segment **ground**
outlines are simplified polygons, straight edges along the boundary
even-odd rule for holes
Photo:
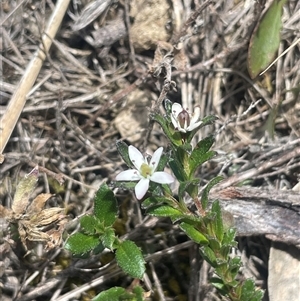
[[[258,286],[266,290],[264,301],[287,300],[291,297],[269,298],[277,285],[274,265],[283,258],[274,261],[276,250],[283,250],[293,254],[292,267],[297,270],[299,263],[299,195],[296,191],[299,179],[300,146],[299,55],[300,1],[288,0],[284,6],[279,50],[275,58],[292,46],[267,72],[251,80],[247,66],[248,49],[252,34],[266,8],[273,1],[233,1],[184,1],[176,0],[88,1],[5,1],[1,2],[1,82],[0,86],[1,150],[5,160],[0,164],[1,204],[10,209],[18,181],[39,165],[39,179],[33,197],[41,193],[55,194],[47,201],[46,208],[57,207],[64,208],[67,218],[61,243],[46,251],[42,242],[28,241],[29,255],[14,230],[9,228],[6,216],[1,217],[1,300],[89,300],[101,291],[117,285],[128,289],[136,282],[122,274],[114,262],[112,254],[107,253],[82,259],[73,258],[62,246],[69,235],[78,231],[78,218],[92,211],[94,195],[101,183],[107,182],[112,188],[115,176],[126,167],[116,149],[116,141],[122,140],[150,154],[159,146],[168,147],[163,131],[156,124],[150,132],[148,115],[155,107],[164,115],[163,103],[165,98],[178,102],[191,111],[198,104],[201,109],[201,118],[214,113],[218,118],[217,122],[199,133],[195,141],[214,133],[217,140],[213,147],[218,155],[198,171],[204,185],[214,176],[221,175],[226,179],[212,193],[235,218],[235,225],[238,231],[238,250],[232,250],[240,255],[244,264],[240,277],[252,277]],[[180,230],[167,219],[157,219],[144,214],[131,191],[115,190],[118,200],[120,214],[116,229],[120,237],[126,236],[141,246],[147,256],[147,275],[140,283],[149,294],[148,300],[221,300],[208,282],[214,271],[201,258],[197,247]],[[56,8],[61,17],[54,40],[42,35],[47,28]],[[51,48],[39,53],[40,68],[30,63],[38,48],[45,49],[47,42]],[[295,280],[286,279],[290,287],[286,291],[297,289],[297,274]],[[63,5],[69,9],[64,14]]]

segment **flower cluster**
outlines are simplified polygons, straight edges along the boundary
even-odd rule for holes
[[[136,169],[131,169],[124,171],[117,175],[116,180],[119,181],[139,181],[135,187],[135,194],[138,200],[142,199],[148,190],[150,181],[162,184],[169,184],[174,182],[174,178],[169,174],[165,172],[161,171],[156,171],[158,165],[163,151],[163,147],[158,148],[154,153],[149,164],[147,158],[144,157],[138,149],[131,145],[128,148],[129,157],[131,161]]]

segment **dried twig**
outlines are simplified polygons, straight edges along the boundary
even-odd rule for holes
[[[61,0],[57,2],[55,9],[52,14],[48,22],[45,32],[42,37],[42,43],[40,44],[38,49],[35,53],[33,58],[29,64],[22,78],[16,91],[10,101],[5,113],[2,117],[0,121],[1,126],[0,131],[0,155],[2,155],[4,149],[19,117],[22,111],[26,101],[26,95],[30,90],[36,79],[52,43],[52,42],[61,23],[69,4],[70,0]]]

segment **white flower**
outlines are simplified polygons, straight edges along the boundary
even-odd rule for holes
[[[129,157],[136,169],[132,169],[124,171],[117,175],[116,180],[119,181],[139,181],[135,187],[135,193],[138,200],[142,199],[148,190],[150,181],[162,184],[169,184],[173,182],[174,178],[169,174],[165,172],[159,171],[155,171],[162,155],[163,147],[158,148],[154,153],[149,164],[146,158],[144,158],[140,151],[133,146],[130,145],[128,149]]]
[[[200,107],[198,106],[195,107],[195,110],[193,114],[190,114],[186,109],[185,111],[179,103],[173,103],[172,107],[171,120],[174,127],[177,130],[184,133],[191,131],[198,127],[202,123],[201,119],[199,122],[200,114]]]

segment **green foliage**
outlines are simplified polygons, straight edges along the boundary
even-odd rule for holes
[[[97,219],[106,226],[112,226],[116,219],[117,215],[117,201],[113,193],[108,187],[105,183],[99,189],[96,194],[94,202],[94,214]]]
[[[216,116],[209,116],[200,121],[195,118],[191,124],[191,116],[185,109],[181,113],[174,109],[186,124],[179,123],[181,132],[174,129],[176,115],[172,115],[173,123],[171,122],[172,106],[171,101],[165,100],[166,116],[162,116],[156,113],[151,114],[151,118],[161,126],[170,143],[170,147],[158,163],[157,172],[163,172],[167,164],[171,168],[176,179],[180,184],[175,198],[171,189],[167,184],[161,184],[151,181],[147,192],[150,196],[144,200],[141,205],[148,215],[170,218],[173,223],[177,223],[190,239],[199,245],[199,251],[202,256],[214,269],[216,277],[211,278],[212,285],[216,287],[219,293],[233,301],[260,301],[263,295],[262,291],[256,289],[252,279],[241,282],[236,280],[241,264],[240,257],[230,257],[231,248],[236,247],[235,235],[236,231],[224,217],[225,215],[218,201],[210,202],[209,193],[213,186],[223,179],[219,176],[211,179],[199,194],[201,179],[197,176],[198,170],[204,163],[212,158],[216,154],[211,149],[214,143],[214,135],[201,139],[193,149],[191,142],[198,129],[212,123],[216,120]],[[81,255],[107,248],[115,252],[115,257],[118,264],[125,273],[134,278],[142,278],[145,272],[145,262],[140,248],[133,242],[128,240],[120,241],[117,237],[113,228],[117,215],[117,200],[112,192],[105,183],[99,189],[96,195],[93,215],[82,217],[80,221],[81,231],[70,236],[66,244],[66,248],[76,255]],[[137,285],[131,293],[120,287],[115,287],[101,293],[93,299],[94,301],[113,300],[143,300],[143,289]],[[133,167],[128,154],[128,147],[123,141],[117,141],[117,149],[127,165]],[[134,189],[136,182],[116,183],[116,187]],[[192,211],[186,204],[187,198],[193,201],[196,209]],[[160,173],[158,177],[164,174]]]
[[[201,200],[202,208],[205,210],[207,208],[208,204],[208,196],[209,192],[213,186],[214,186],[218,183],[223,179],[221,176],[219,176],[214,178],[207,184],[202,193]]]
[[[195,173],[196,169],[200,166],[205,162],[211,159],[215,154],[215,152],[210,150],[214,142],[214,138],[213,136],[209,136],[200,141],[193,150],[189,158],[189,171],[190,171],[189,175],[190,177]]]
[[[127,166],[131,168],[134,167],[129,157],[128,148],[128,146],[124,141],[120,140],[116,142],[116,145],[117,149],[123,160],[127,165]]]
[[[140,301],[144,300],[143,295],[144,291],[143,290],[140,286],[136,286],[133,290],[133,292],[127,292],[124,288],[120,287],[114,287],[101,293],[92,299],[92,301]]]
[[[94,199],[94,208],[93,215],[89,215],[83,216],[80,220],[81,230],[68,238],[64,248],[70,251],[73,255],[83,257],[92,251],[96,254],[107,248],[116,253],[116,258],[119,265],[126,273],[135,278],[140,278],[143,276],[145,269],[145,263],[140,249],[132,241],[120,241],[115,234],[114,228],[112,227],[117,217],[117,201],[113,193],[105,183],[98,190]],[[108,294],[117,294],[121,291],[117,289],[109,292]],[[107,298],[105,293],[103,298]],[[98,299],[102,301],[107,299]],[[136,299],[127,299],[130,300],[138,300]]]
[[[69,237],[65,245],[65,248],[70,251],[73,255],[82,256],[83,256],[91,251],[95,248],[100,244],[99,238],[96,236],[89,235],[82,233],[79,232],[74,234]]]
[[[180,222],[180,227],[187,235],[187,236],[195,242],[199,244],[204,244],[202,245],[208,244],[208,240],[205,235],[204,235],[192,225],[184,222],[182,222],[181,224]]]
[[[151,215],[159,217],[169,217],[172,219],[177,219],[181,217],[183,217],[183,215],[182,211],[167,205],[160,205],[158,206],[154,206],[147,210],[147,212],[150,216]]]
[[[265,14],[260,21],[251,38],[250,44],[248,52],[248,68],[251,78],[255,78],[261,72],[269,66],[274,58],[276,53],[278,50],[280,42],[280,32],[282,24],[281,18],[283,6],[286,2],[286,0],[273,0],[273,2]]]
[[[136,246],[136,244],[131,241],[127,240],[120,243],[116,251],[116,259],[119,265],[125,273],[129,274],[131,277],[138,278],[142,278],[145,271],[145,262],[140,249]]]

